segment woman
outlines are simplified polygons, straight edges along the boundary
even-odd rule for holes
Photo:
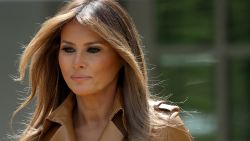
[[[37,102],[35,110],[27,127],[20,136],[19,140],[24,141],[37,140],[45,141],[49,140],[54,141],[120,141],[124,140],[133,141],[157,140],[170,141],[188,141],[192,140],[191,136],[184,126],[178,115],[179,107],[168,105],[163,102],[159,102],[155,101],[149,97],[146,66],[138,33],[131,19],[118,3],[112,0],[75,0],[66,4],[59,13],[45,22],[39,31],[25,49],[21,57],[19,69],[20,76],[19,81],[24,79],[26,66],[29,64],[31,94],[17,111],[22,108],[35,98],[37,98]]]

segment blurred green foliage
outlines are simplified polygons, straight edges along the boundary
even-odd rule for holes
[[[234,140],[246,141],[250,139],[250,135],[248,131],[250,131],[250,126],[248,126],[248,123],[250,123],[250,111],[249,106],[250,108],[250,101],[249,103],[250,97],[250,67],[250,57],[246,58],[232,58],[230,61],[230,74],[231,78],[230,85],[230,108],[231,108],[230,112],[232,116],[230,119],[231,128],[232,132],[231,137]]]
[[[172,44],[181,43],[189,43],[196,44],[203,43],[201,44],[208,43],[212,43],[214,34],[213,7],[213,1],[199,0],[157,0],[157,21],[158,41],[161,43],[174,43]]]
[[[185,110],[192,110],[196,109],[198,111],[208,113],[213,113],[215,108],[214,106],[215,104],[214,97],[215,97],[213,89],[214,89],[213,82],[214,82],[213,67],[214,66],[195,66],[189,65],[191,66],[179,66],[175,67],[167,66],[161,68],[161,71],[164,72],[161,79],[166,80],[167,85],[164,91],[162,92],[163,94],[172,93],[173,95],[170,99],[171,101],[176,102],[182,102],[186,100],[187,100],[186,103],[190,103],[185,105]],[[199,105],[199,107],[196,106]]]
[[[228,36],[228,40],[233,43],[249,43],[250,41],[250,19],[249,15],[250,11],[250,1],[248,0],[229,0],[228,8],[229,26],[228,24],[229,31]]]
[[[187,54],[172,55],[158,60],[158,66],[160,66],[161,80],[166,80],[163,86],[159,88],[162,96],[173,95],[170,99],[170,101],[176,102],[186,110],[196,110],[202,114],[210,116],[216,120],[216,97],[215,93],[216,83],[216,61],[208,63],[207,62],[199,63],[191,61],[195,60],[199,61],[205,58],[197,56],[196,58],[191,56],[182,57]],[[185,47],[185,44],[192,45],[200,44],[210,46],[212,50],[216,31],[215,25],[216,21],[215,14],[215,1],[197,0],[156,0],[157,26],[157,43],[162,44],[161,46],[169,47],[168,44],[181,44],[181,47]],[[230,103],[229,104],[229,127],[231,141],[248,141],[250,138],[248,122],[250,124],[250,101],[250,86],[250,60],[249,56],[244,58],[237,57],[233,58],[229,56],[228,68],[226,68],[229,73],[228,78]],[[227,33],[226,32],[227,43],[230,45],[249,45],[250,39],[250,18],[248,14],[250,13],[250,0],[226,0],[226,13],[227,25],[225,25]],[[207,132],[207,134],[203,134],[199,133],[194,130],[196,141],[208,141],[215,140],[217,131],[217,128],[211,132]],[[204,122],[200,124],[200,130],[204,130],[203,127],[209,123]],[[185,100],[187,101],[179,104]]]
[[[215,134],[216,123],[214,123],[215,115],[216,104],[215,85],[215,63],[211,56],[207,55],[196,55],[198,56],[187,55],[177,56],[174,55],[162,57],[157,66],[160,66],[161,75],[160,76],[160,80],[167,80],[161,84],[160,91],[161,96],[166,96],[170,95],[169,100],[175,104],[179,105],[185,111],[190,112],[191,115],[185,114],[181,115],[185,118],[189,121],[196,124],[186,124],[195,138],[196,141],[208,141],[215,140],[216,135]],[[212,123],[214,125],[208,125]]]

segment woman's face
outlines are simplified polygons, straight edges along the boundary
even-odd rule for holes
[[[75,21],[71,21],[64,26],[61,33],[61,40],[59,54],[58,58],[59,60],[59,65],[63,76],[69,88],[76,94],[81,96],[85,95],[101,93],[111,87],[116,87],[118,73],[121,67],[121,58],[107,42],[101,38],[98,34],[94,32],[89,28],[80,24]]]

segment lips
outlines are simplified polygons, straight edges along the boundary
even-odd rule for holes
[[[71,78],[72,79],[76,81],[86,80],[92,78],[91,76],[81,75],[72,75]]]

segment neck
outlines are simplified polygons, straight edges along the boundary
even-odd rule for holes
[[[93,127],[98,126],[106,121],[108,121],[110,115],[112,111],[111,111],[113,106],[117,89],[114,87],[115,88],[110,88],[106,90],[99,93],[91,94],[89,94],[85,96],[76,96],[77,102],[77,106],[76,110],[75,115],[76,122],[78,126],[84,125]]]

